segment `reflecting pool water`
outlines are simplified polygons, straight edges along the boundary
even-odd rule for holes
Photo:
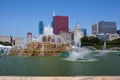
[[[116,75],[120,75],[120,56],[118,56],[114,53],[110,53],[104,56],[94,56],[94,58],[98,61],[91,61],[87,62],[81,61],[73,61],[65,60],[65,58],[61,57],[51,56],[47,57],[42,56],[30,57],[12,57],[6,56],[0,57],[0,75],[3,76],[3,75],[6,76],[24,76],[94,76],[101,75],[99,76],[110,75],[108,76]]]

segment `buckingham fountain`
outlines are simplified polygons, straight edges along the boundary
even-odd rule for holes
[[[85,47],[81,47],[81,41],[79,38],[78,42],[72,45],[70,44],[72,43],[68,42],[61,37],[62,36],[56,35],[38,35],[40,36],[35,36],[37,37],[33,38],[32,43],[31,41],[28,45],[27,43],[27,47],[23,49],[19,49],[15,48],[11,49],[10,53],[8,54],[11,56],[17,55],[18,56],[61,56],[62,54],[66,55],[66,56],[65,60],[72,61],[96,61],[95,57],[94,59],[93,56],[92,51],[89,49]]]
[[[71,47],[70,42],[65,41],[61,36],[57,35],[40,35],[38,36],[34,38],[33,38],[32,42],[28,43],[26,48],[22,49],[17,50],[19,51],[15,51],[15,49],[12,49],[9,55],[13,55],[28,56],[60,56],[60,53],[63,52],[67,52],[71,50]],[[16,52],[18,53],[13,53]]]

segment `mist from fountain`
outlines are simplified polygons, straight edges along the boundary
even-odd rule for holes
[[[8,46],[0,45],[0,56],[9,55],[10,50],[14,47],[10,46]]]
[[[88,48],[82,47],[81,46],[81,40],[78,40],[80,41],[73,46],[72,47],[72,52],[69,53],[69,56],[64,60],[75,61],[86,62],[97,61],[97,59],[92,58],[92,54],[91,56],[92,51],[87,49]]]
[[[65,41],[61,36],[57,35],[53,35],[50,40],[51,45],[52,44],[56,44],[55,45],[57,49],[57,45],[61,43],[65,43],[63,44],[67,43]]]

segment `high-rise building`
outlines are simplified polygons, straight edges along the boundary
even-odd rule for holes
[[[43,22],[41,20],[39,23],[39,35],[43,34],[44,26]]]
[[[81,28],[81,32],[83,32],[83,36],[87,36],[87,29],[83,28]]]
[[[18,48],[23,48],[24,46],[24,38],[20,37],[16,37],[15,40],[15,46],[20,47]]]
[[[96,37],[102,40],[108,40],[109,41],[120,38],[119,34],[115,33],[113,34],[102,34],[96,35]]]
[[[79,24],[78,23],[75,27],[74,34],[74,42],[77,46],[79,43],[79,47],[80,46],[79,42],[80,44],[80,40],[83,36],[83,32],[81,32],[81,29]]]
[[[98,33],[98,23],[94,24],[92,26],[92,33],[93,35],[97,35]]]
[[[27,34],[27,43],[30,43],[32,40],[32,34],[33,33],[29,32]]]
[[[73,33],[69,32],[62,32],[62,31],[58,34],[67,42],[71,42],[72,41],[71,34]]]
[[[116,22],[102,21],[101,21],[96,24],[92,25],[92,34],[95,35],[104,34],[108,34],[106,33],[112,34],[116,33]]]
[[[61,31],[65,32],[69,32],[68,21],[68,16],[53,16],[53,30],[54,34],[58,35],[60,32]]]
[[[112,34],[116,33],[116,22],[110,22],[106,21],[102,21],[98,23],[98,31],[99,29],[98,33],[104,33],[104,34],[108,33]]]
[[[116,34],[109,34],[109,39],[110,41],[116,39],[120,38],[119,34],[115,33]]]
[[[117,30],[117,35],[118,33],[120,37],[120,30]]]
[[[0,36],[0,41],[4,42],[8,42],[12,44],[12,36]]]

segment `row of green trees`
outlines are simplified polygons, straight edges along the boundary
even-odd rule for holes
[[[102,49],[104,42],[104,41],[92,36],[90,37],[86,36],[81,38],[81,42],[82,46],[92,46],[98,49]],[[108,45],[105,47],[109,48],[114,47],[120,47],[120,38],[118,39],[117,39],[110,41],[106,41],[106,45]]]
[[[120,47],[120,38],[118,39],[116,39],[111,41],[107,41],[108,48],[109,47]]]
[[[0,44],[6,46],[12,46],[12,44],[8,42],[4,42],[0,41]]]

